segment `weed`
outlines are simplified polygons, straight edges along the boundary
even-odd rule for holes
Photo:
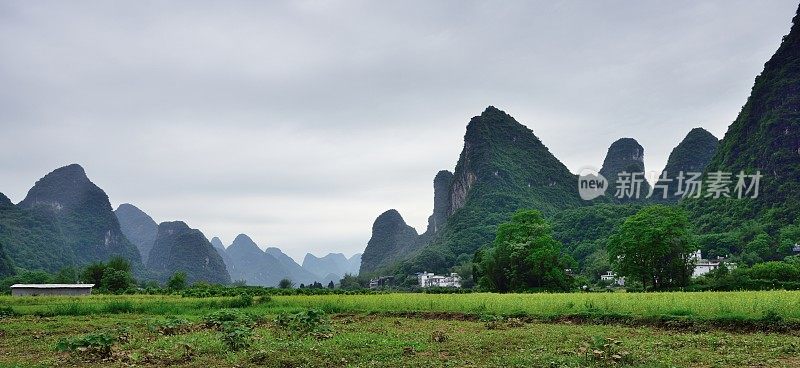
[[[13,308],[9,306],[0,306],[0,319],[4,318],[13,317],[17,315]]]
[[[280,328],[292,335],[301,335],[299,336],[311,335],[318,338],[327,338],[331,336],[331,329],[330,324],[323,311],[315,309],[309,309],[309,310],[292,314],[282,313],[275,320],[275,324]]]
[[[446,342],[449,339],[445,332],[438,330],[432,333],[431,337],[431,341],[435,342],[440,343]]]
[[[250,363],[252,363],[258,365],[266,365],[271,359],[269,352],[262,350],[260,350],[252,355],[249,359]]]
[[[149,330],[156,333],[167,336],[182,334],[191,331],[191,324],[186,320],[181,318],[175,317],[170,317],[168,319],[154,323],[148,326]]]
[[[508,318],[506,322],[507,324],[510,328],[514,328],[523,327],[525,324],[523,320],[519,318]]]
[[[228,308],[244,308],[252,306],[254,302],[253,296],[246,294],[241,294],[237,297],[226,302]]]
[[[629,363],[630,359],[630,352],[621,349],[622,341],[611,338],[604,338],[600,336],[596,336],[589,342],[585,342],[578,348],[578,355],[583,356],[586,361],[591,364],[603,366],[612,366]]]
[[[112,353],[112,346],[118,339],[106,332],[100,333],[95,333],[73,338],[63,338],[57,343],[56,348],[59,351],[63,351],[91,358],[109,358]]]
[[[249,325],[253,325],[253,317],[245,313],[239,311],[227,309],[221,309],[210,314],[204,317],[204,325],[208,328],[220,329],[225,322],[236,322],[240,324]]]
[[[234,351],[244,349],[250,346],[250,341],[252,337],[253,330],[250,326],[232,321],[227,321],[222,324],[221,329],[222,334],[221,338],[228,348]]]

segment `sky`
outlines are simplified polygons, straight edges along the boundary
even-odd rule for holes
[[[740,1],[356,1],[12,1],[0,1],[0,191],[19,203],[36,180],[54,169],[74,162],[83,165],[92,181],[105,190],[114,206],[131,202],[159,221],[181,220],[228,245],[239,232],[248,234],[262,247],[277,246],[300,262],[305,253],[362,252],[369,239],[373,220],[385,210],[396,208],[408,223],[423,233],[433,205],[432,179],[440,169],[453,170],[462,147],[466,123],[492,104],[530,128],[573,173],[587,166],[600,167],[609,145],[620,137],[633,137],[644,147],[646,170],[661,171],[670,152],[693,127],[703,127],[721,139],[745,102],[756,76],[789,30],[798,0]]]

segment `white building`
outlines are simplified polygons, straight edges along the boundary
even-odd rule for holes
[[[705,259],[701,258],[701,251],[697,250],[692,256],[692,258],[695,262],[695,266],[692,277],[696,277],[704,275],[718,268],[724,261],[725,257],[719,257],[715,260]],[[729,263],[726,263],[729,269],[733,269],[737,265]]]
[[[438,276],[432,273],[423,272],[418,274],[418,278],[419,286],[423,288],[432,287],[448,287],[461,288],[461,280],[460,276],[456,273],[452,273],[448,276]]]
[[[600,276],[600,280],[608,282],[621,286],[625,286],[625,278],[623,277],[618,277],[615,273],[611,271],[607,271],[606,274]]]
[[[11,286],[12,296],[49,296],[60,295],[75,296],[90,295],[94,284],[15,284]]]

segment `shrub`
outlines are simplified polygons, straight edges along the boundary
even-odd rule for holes
[[[234,322],[245,325],[250,325],[254,322],[252,317],[249,315],[236,310],[222,309],[214,312],[204,317],[204,325],[209,328],[219,329],[227,322]]]
[[[98,333],[88,334],[81,337],[73,338],[63,338],[57,343],[56,348],[59,351],[64,351],[91,357],[107,358],[111,356],[113,345],[118,339],[108,333],[102,332]]]
[[[10,317],[16,316],[16,312],[9,306],[0,306],[0,319]]]
[[[150,331],[158,333],[167,336],[180,334],[188,332],[191,328],[191,324],[186,320],[181,318],[175,317],[171,317],[166,320],[154,323],[149,326]]]
[[[254,304],[254,300],[252,296],[248,294],[241,294],[236,298],[226,303],[229,308],[243,308],[252,306]]]
[[[274,320],[277,326],[292,335],[311,335],[318,338],[325,338],[330,337],[331,328],[328,320],[323,311],[315,309],[309,309],[309,310],[292,314],[282,313]]]
[[[252,338],[252,328],[248,325],[233,321],[227,321],[222,324],[221,329],[222,334],[221,339],[231,350],[237,351],[246,348],[250,346],[250,341]]]

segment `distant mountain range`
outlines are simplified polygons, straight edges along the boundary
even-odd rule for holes
[[[338,258],[334,263],[337,267],[327,266],[332,255],[321,258],[321,266],[312,271],[305,269],[274,246],[263,252],[247,235],[240,235],[227,250],[218,237],[209,241],[201,232],[180,221],[158,223],[145,212],[132,204],[123,203],[114,212],[104,191],[91,182],[81,166],[73,164],[55,170],[37,181],[24,200],[16,205],[0,192],[0,277],[13,274],[18,270],[41,270],[54,273],[66,267],[82,267],[92,262],[103,261],[119,256],[129,260],[138,278],[165,281],[176,272],[185,272],[189,282],[229,283],[233,280],[242,280],[252,285],[276,286],[282,278],[290,278],[297,284],[304,283],[338,281],[346,273],[357,273],[360,254],[346,261],[356,262],[356,266],[338,267]]]
[[[163,279],[177,270],[187,272],[191,280],[217,282],[245,280],[248,284],[274,286],[283,278],[291,278],[296,284],[337,280],[347,273],[407,275],[422,271],[446,272],[455,266],[468,266],[477,250],[492,243],[496,228],[519,209],[538,209],[554,222],[556,237],[566,243],[566,248],[582,264],[588,259],[602,260],[606,238],[614,227],[641,205],[656,203],[681,206],[691,214],[704,254],[745,254],[765,260],[781,258],[800,232],[800,44],[800,12],[790,31],[755,81],[750,96],[721,141],[700,127],[690,131],[671,153],[664,169],[671,177],[681,171],[730,172],[735,185],[738,173],[754,174],[758,169],[762,175],[758,198],[654,198],[623,203],[612,199],[614,189],[594,201],[582,201],[577,192],[578,178],[550,152],[533,131],[502,110],[490,106],[467,123],[463,148],[453,170],[440,170],[433,179],[433,210],[423,234],[407,224],[399,212],[391,208],[376,217],[364,253],[348,258],[336,252],[320,258],[307,254],[301,266],[274,246],[264,250],[245,234],[239,235],[227,249],[217,237],[210,241],[199,231],[178,220],[159,224],[134,205],[124,204],[113,212],[106,192],[90,181],[81,165],[74,164],[59,168],[39,179],[20,203],[15,204],[0,192],[0,275],[12,274],[18,269],[56,272],[65,267],[78,267],[119,256],[128,259],[139,277]],[[644,149],[634,138],[621,138],[611,145],[599,171],[612,183],[620,172],[644,171]],[[655,185],[668,185],[670,194],[678,190],[676,182],[656,181]]]
[[[360,261],[360,253],[348,259],[342,254],[330,254],[320,259],[308,253],[302,266],[278,248],[274,247],[267,247],[264,251],[248,236],[240,233],[229,247],[224,247],[217,236],[212,241],[216,250],[221,253],[234,281],[244,280],[248,285],[276,286],[281,279],[287,278],[297,285],[318,282],[326,284],[331,281],[337,283],[346,273],[357,274]]]
[[[668,197],[623,201],[613,199],[615,180],[621,172],[644,171],[644,148],[632,138],[622,138],[611,144],[600,171],[612,184],[605,196],[592,201],[581,201],[576,194],[577,179],[539,140],[531,131],[504,112],[491,106],[470,121],[464,139],[464,146],[452,176],[446,171],[435,181],[434,210],[425,235],[433,231],[433,236],[418,236],[394,209],[384,212],[374,221],[372,235],[365,250],[361,273],[406,275],[422,271],[444,272],[454,266],[469,262],[476,250],[491,243],[497,225],[508,220],[512,211],[529,208],[538,209],[549,217],[555,216],[558,237],[569,243],[566,248],[583,257],[604,253],[604,238],[628,215],[636,211],[637,206],[654,203],[678,204],[688,210],[699,232],[703,254],[721,255],[747,253],[749,259],[779,259],[789,253],[800,229],[800,82],[800,7],[790,31],[755,81],[751,95],[721,141],[702,128],[693,129],[673,150],[663,171],[673,178],[681,171],[703,172],[707,181],[709,172],[731,172],[731,188],[737,184],[737,174],[761,172],[760,192],[756,198],[707,198],[708,189],[703,189],[701,198],[681,198],[675,195],[679,182],[655,181],[659,186],[668,186]],[[649,183],[643,182],[641,195],[649,194]],[[756,237],[762,241],[750,244]],[[731,189],[730,196],[738,195]]]

